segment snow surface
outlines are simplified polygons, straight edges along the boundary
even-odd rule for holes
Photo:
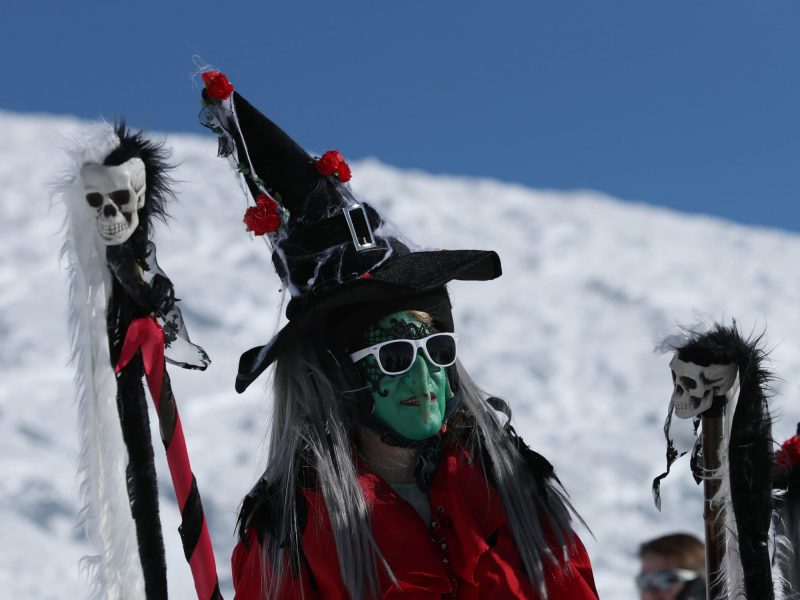
[[[745,332],[766,330],[774,369],[782,378],[775,385],[776,440],[791,436],[800,417],[800,236],[779,231],[755,228],[620,201],[592,192],[539,191],[494,181],[396,170],[373,159],[354,163],[353,189],[378,207],[419,244],[431,247],[496,249],[503,261],[504,277],[490,283],[454,283],[455,316],[462,338],[462,359],[484,388],[511,401],[517,427],[529,444],[549,458],[595,536],[583,531],[602,598],[635,598],[636,546],[646,538],[680,529],[702,536],[701,495],[683,458],[663,486],[663,513],[654,509],[649,484],[665,467],[662,428],[671,389],[667,356],[653,354],[654,344],[678,325],[694,323],[700,312],[714,319],[736,318]],[[92,551],[76,524],[79,505],[75,475],[78,445],[66,332],[66,278],[59,255],[63,209],[49,206],[47,182],[59,174],[65,142],[82,123],[73,119],[0,113],[0,186],[3,202],[0,243],[0,585],[5,598],[85,598],[89,590],[79,571],[79,559]],[[267,341],[277,324],[280,288],[263,241],[246,237],[241,221],[246,199],[226,161],[216,158],[216,141],[209,136],[170,135],[179,183],[169,225],[156,228],[160,264],[174,282],[192,338],[209,352],[214,364],[204,373],[169,369],[214,543],[224,595],[232,598],[229,562],[239,501],[262,471],[268,411],[265,382],[259,381],[241,397],[232,390],[239,352]],[[179,517],[161,448],[156,447],[172,598],[191,598],[195,594],[176,530]]]

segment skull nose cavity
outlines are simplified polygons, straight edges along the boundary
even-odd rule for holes
[[[107,204],[103,209],[103,213],[105,217],[112,217],[116,216],[116,211],[117,213],[115,206],[112,204]]]

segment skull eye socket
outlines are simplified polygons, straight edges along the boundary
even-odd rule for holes
[[[129,201],[130,197],[129,191],[127,190],[117,190],[110,193],[109,196],[113,202],[119,206],[125,204]]]
[[[689,390],[694,390],[697,386],[697,382],[689,377],[680,377],[680,382],[683,387]]]
[[[94,208],[98,208],[103,204],[103,199],[102,194],[97,192],[93,192],[86,195],[86,200],[89,205]]]

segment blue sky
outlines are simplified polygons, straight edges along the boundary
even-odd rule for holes
[[[204,133],[197,122],[198,92],[192,83],[193,54],[228,73],[236,88],[307,147],[322,151],[335,147],[352,159],[373,155],[390,164],[441,173],[485,176],[542,188],[601,190],[617,197],[800,231],[800,34],[800,4],[794,0],[757,2],[707,0],[703,2],[630,0],[557,2],[444,0],[238,1],[215,2],[30,2],[4,5],[0,34],[5,80],[0,87],[0,109],[70,114],[91,118],[124,115],[132,126],[154,130]]]

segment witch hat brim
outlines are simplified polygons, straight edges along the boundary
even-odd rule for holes
[[[417,251],[399,256],[371,274],[370,279],[360,279],[341,285],[321,298],[310,298],[301,306],[291,306],[297,300],[291,299],[286,313],[295,315],[266,345],[255,347],[241,354],[235,386],[237,392],[241,393],[284,351],[339,310],[347,306],[354,316],[348,324],[353,338],[365,327],[382,316],[401,310],[424,310],[431,312],[438,302],[448,302],[444,285],[453,280],[487,281],[499,277],[502,273],[500,258],[494,251],[468,250]]]
[[[350,307],[363,325],[350,322],[354,338],[364,326],[384,315],[400,310],[432,310],[428,305],[437,302],[430,292],[441,289],[451,280],[474,281],[487,281],[503,274],[499,256],[493,250],[437,250],[422,252],[412,252],[396,258],[381,269],[374,271],[369,279],[361,279],[339,286],[334,292],[316,300],[311,299],[308,306],[293,310],[287,309],[287,313],[297,315],[266,344],[252,348],[243,354],[239,360],[239,372],[236,377],[236,391],[241,393],[284,351],[342,307]]]

